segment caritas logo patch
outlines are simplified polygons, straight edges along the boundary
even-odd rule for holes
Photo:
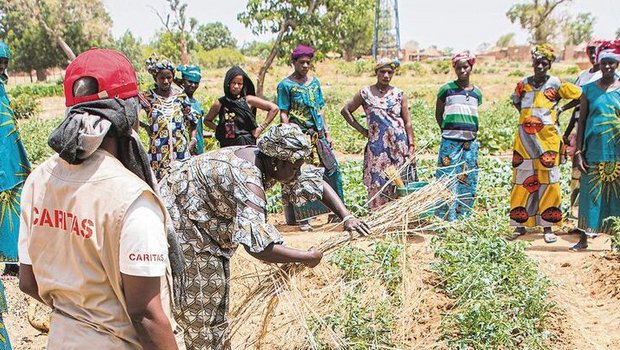
[[[93,220],[88,218],[82,218],[75,214],[64,210],[33,207],[33,218],[32,225],[35,226],[47,227],[62,230],[68,233],[77,235],[87,239],[92,237],[95,225]]]

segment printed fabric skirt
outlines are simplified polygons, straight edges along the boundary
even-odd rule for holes
[[[342,174],[334,154],[325,137],[322,136],[315,139],[312,155],[311,164],[325,168],[323,180],[332,187],[340,199],[344,202],[344,194]],[[287,224],[292,225],[319,215],[332,212],[322,202],[318,201],[310,201],[300,205],[289,203],[284,206],[284,210]]]
[[[581,175],[580,183],[578,227],[586,231],[600,233],[609,231],[609,224],[604,220],[613,216],[620,217],[620,161],[608,162],[591,163],[587,173]]]
[[[451,140],[442,138],[438,158],[438,168],[436,172],[437,179],[456,176],[457,180],[453,189],[456,195],[456,200],[450,205],[447,204],[437,208],[435,215],[448,221],[452,221],[460,218],[469,215],[474,206],[479,170],[477,161],[478,157],[479,143],[477,140],[467,141]]]
[[[16,186],[0,193],[0,262],[12,262],[14,263],[18,261],[18,250],[17,252],[20,217],[20,202],[23,183],[21,183]]]
[[[187,299],[180,309],[176,311],[175,318],[183,330],[185,344],[188,349],[215,350],[227,350],[231,348],[228,336],[228,326],[229,290],[230,274],[229,259],[206,252],[196,253],[192,245],[188,244],[181,244],[186,265],[185,269],[186,277],[185,287]]]
[[[561,198],[561,190],[559,180],[559,165],[546,170],[513,169],[513,182],[510,200],[510,225],[518,227],[551,227],[560,223],[563,215],[560,208]]]
[[[7,307],[4,289],[2,281],[0,279],[0,350],[10,350],[12,349],[8,334],[3,320],[2,315],[7,311]]]

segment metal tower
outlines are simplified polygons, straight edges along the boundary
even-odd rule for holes
[[[378,55],[398,58],[400,51],[400,36],[399,25],[398,4],[398,0],[376,0],[375,17],[373,43],[372,50],[373,56],[376,60]]]

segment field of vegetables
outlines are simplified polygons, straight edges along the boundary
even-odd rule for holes
[[[485,101],[480,111],[480,175],[475,214],[467,220],[423,233],[429,237],[415,252],[407,248],[412,235],[373,241],[366,245],[348,245],[325,258],[324,264],[335,271],[343,285],[340,296],[326,301],[334,311],[321,326],[309,321],[309,334],[316,338],[313,348],[328,349],[330,342],[320,340],[325,327],[335,330],[350,349],[407,349],[414,335],[404,336],[405,326],[414,329],[397,310],[405,304],[401,294],[404,272],[412,267],[405,264],[422,264],[419,271],[430,274],[429,280],[421,281],[418,289],[444,299],[439,319],[429,318],[426,330],[437,330],[426,344],[430,347],[458,349],[568,349],[572,348],[597,349],[600,344],[620,347],[620,337],[611,338],[606,342],[588,342],[572,333],[576,329],[569,317],[561,318],[572,310],[560,307],[550,294],[557,281],[538,268],[539,257],[528,254],[528,242],[507,243],[502,237],[510,232],[507,216],[511,177],[510,154],[517,115],[508,98],[519,79],[531,71],[527,64],[508,62],[480,62],[475,69],[471,80],[482,89]],[[366,189],[362,182],[362,157],[366,141],[345,123],[338,111],[359,88],[375,82],[369,62],[350,62],[328,61],[316,63],[316,74],[322,82],[327,103],[325,116],[330,126],[344,176],[346,204],[354,215],[366,216]],[[422,180],[434,178],[440,135],[434,119],[434,95],[439,86],[454,77],[447,62],[406,63],[392,83],[404,90],[410,101],[410,108],[418,149],[418,170]],[[62,119],[62,115],[50,115],[41,105],[42,100],[62,105],[62,85],[58,84],[8,86],[22,137],[32,163],[36,165],[53,153],[46,143],[49,133]],[[198,96],[207,110],[211,101],[220,96],[224,70],[206,70]],[[266,97],[274,100],[277,81],[291,72],[288,66],[276,66],[269,72],[266,84]],[[280,188],[276,187],[268,192],[268,212],[277,218],[281,215]],[[573,63],[555,64],[552,73],[572,81],[579,72]],[[367,288],[379,288],[381,297],[371,306],[360,302]],[[601,253],[593,264],[600,262],[620,267],[619,259]],[[562,165],[563,193],[567,194],[570,167]],[[258,69],[257,61],[249,60],[245,66],[254,77]],[[150,84],[149,77],[141,73],[142,87]],[[570,111],[562,114],[561,125],[565,127]],[[620,310],[620,296],[609,297]],[[362,114],[359,110],[355,115],[364,123]],[[233,278],[238,271],[233,263]],[[562,204],[565,210],[568,204],[565,200]]]

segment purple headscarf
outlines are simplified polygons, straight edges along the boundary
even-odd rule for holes
[[[313,58],[316,50],[312,47],[307,45],[299,44],[298,44],[293,51],[291,55],[291,59],[293,60],[297,60],[299,58],[303,56],[307,56],[308,57]]]

